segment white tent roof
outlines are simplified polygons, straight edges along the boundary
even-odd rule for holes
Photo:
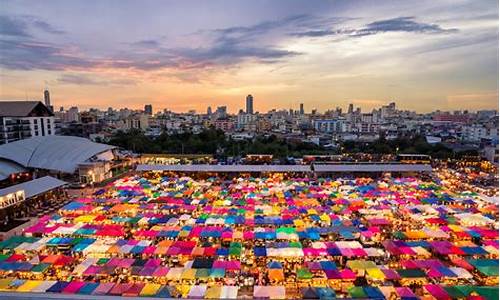
[[[12,193],[20,190],[24,190],[26,199],[43,193],[64,185],[67,184],[66,182],[50,176],[43,177],[26,182],[8,187],[0,190],[0,196]]]
[[[45,136],[41,137],[35,137],[6,144],[0,146],[0,158],[13,161],[25,167],[45,169],[69,173],[74,173],[77,168],[78,164],[85,162],[90,158],[96,155],[116,147],[108,145],[96,143],[84,138],[69,136]]]

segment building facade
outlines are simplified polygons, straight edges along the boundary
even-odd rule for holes
[[[51,110],[46,107],[41,101],[2,101],[0,104],[0,144],[3,144],[32,137],[42,136],[55,135],[55,122],[54,115]]]

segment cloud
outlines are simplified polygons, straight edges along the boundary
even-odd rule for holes
[[[150,39],[146,39],[148,40],[143,40],[135,42],[130,45],[143,48],[156,48],[160,46],[160,43],[156,40]]]
[[[0,55],[2,58],[0,61],[1,66],[9,69],[26,70],[40,69],[47,70],[62,70],[70,68],[88,68],[96,65],[96,63],[75,54],[73,54],[60,47],[45,43],[29,40],[18,40],[0,39]]]
[[[188,48],[174,49],[173,53],[177,54],[183,60],[213,64],[235,64],[244,60],[253,59],[263,63],[274,63],[288,57],[300,55],[301,53],[294,51],[290,51],[281,49],[275,45],[288,36],[282,32],[296,31],[298,27],[303,28],[315,28],[319,26],[331,25],[345,20],[348,18],[327,17],[329,18],[302,14],[291,16],[276,20],[261,22],[253,25],[245,26],[237,26],[199,32],[197,33],[207,33],[213,40],[209,46],[194,48]]]
[[[106,66],[114,68],[130,68],[140,70],[156,70],[164,68],[173,68],[182,70],[201,69],[218,65],[234,65],[246,60],[254,60],[264,63],[274,63],[282,59],[301,54],[297,52],[280,49],[272,45],[281,37],[273,38],[267,43],[262,41],[265,37],[280,29],[292,26],[306,25],[311,26],[313,20],[319,22],[313,16],[305,15],[296,15],[277,20],[263,22],[248,26],[237,26],[196,32],[197,37],[206,38],[210,40],[201,47],[191,47],[163,48],[158,40],[150,39],[138,41],[130,44],[133,48],[143,48],[149,51],[138,53],[133,51],[110,59],[103,63]],[[187,76],[182,75],[177,77],[182,78]]]
[[[229,40],[225,41],[221,41],[210,47],[189,49],[189,48],[176,50],[176,52],[182,60],[186,60],[190,62],[202,62],[206,64],[216,63],[227,64],[234,64],[246,59],[256,59],[262,62],[274,62],[277,60],[287,57],[298,55],[300,53],[291,51],[277,49],[272,47],[264,47],[266,46],[257,47],[242,45]]]
[[[55,70],[76,70],[97,68],[128,69],[143,71],[152,71],[164,69],[190,70],[216,66],[233,66],[245,61],[254,61],[266,64],[276,63],[304,53],[283,49],[277,45],[291,36],[305,37],[319,37],[333,35],[339,35],[359,37],[384,32],[398,31],[428,33],[451,32],[435,24],[417,22],[414,17],[403,17],[372,22],[359,29],[316,29],[334,26],[353,18],[315,16],[302,14],[245,26],[236,26],[196,32],[201,39],[209,39],[201,46],[164,48],[158,39],[145,39],[128,44],[132,47],[127,51],[111,54],[106,57],[89,57],[76,51],[68,51],[66,47],[37,41],[29,35],[26,28],[35,26],[40,30],[56,34],[64,32],[54,28],[49,24],[35,17],[27,16],[15,19],[4,19],[8,26],[5,30],[22,38],[14,40],[10,39],[0,40],[2,59],[0,65],[10,69],[30,70],[34,69]],[[299,28],[306,31],[297,32]]]
[[[330,30],[326,29],[328,30],[313,30],[309,31],[292,33],[291,35],[293,36],[300,37],[321,37],[337,35],[345,34],[349,34],[354,32],[354,30]]]
[[[34,18],[33,20],[32,18],[32,25],[33,27],[51,34],[65,34],[66,32],[62,30],[56,28],[50,24],[42,20]]]
[[[444,29],[440,26],[436,24],[427,23],[419,22],[415,21],[415,17],[400,17],[378,21],[373,22],[368,24],[363,28],[355,32],[354,36],[362,36],[388,32],[405,32],[428,33],[446,33],[457,32],[457,29]]]
[[[458,29],[453,28],[451,29],[443,29],[440,25],[436,24],[419,22],[415,21],[415,17],[411,16],[412,17],[402,17],[394,18],[372,22],[367,24],[363,27],[358,29],[352,28],[332,30],[334,29],[315,30],[291,33],[293,36],[304,37],[319,37],[332,36],[345,35],[353,37],[359,37],[390,32],[400,32],[423,33],[429,34],[448,33],[458,32]]]
[[[89,75],[79,74],[64,74],[57,79],[58,83],[68,84],[83,85],[100,85],[104,86],[111,85],[134,85],[137,83],[133,80],[129,79],[101,80]]]
[[[219,29],[211,31],[218,34],[223,38],[230,36],[243,38],[256,37],[254,36],[265,34],[273,30],[284,27],[293,25],[306,24],[310,21],[313,17],[309,15],[301,14],[303,15],[296,15],[283,18],[279,20],[261,22],[250,26],[238,26]]]
[[[35,30],[39,30],[47,33],[54,34],[64,34],[64,31],[56,28],[50,24],[43,20],[33,16],[28,15],[18,16],[12,16],[0,15],[0,35],[14,37],[28,38],[32,37],[31,31]]]
[[[28,40],[18,40],[0,39],[0,55],[2,58],[0,61],[1,66],[9,69],[26,70],[40,69],[47,70],[62,70],[70,68],[88,68],[96,65],[94,62],[69,52],[62,48],[46,43]]]
[[[28,37],[32,36],[28,33],[28,27],[26,23],[21,19],[3,15],[0,15],[0,35],[2,35],[14,37]]]

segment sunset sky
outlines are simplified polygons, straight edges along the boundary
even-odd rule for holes
[[[498,1],[459,0],[447,1],[255,1],[95,1],[3,1],[0,10],[0,100],[42,99],[44,87],[49,87],[55,108],[77,105],[81,108],[98,107],[118,107],[141,108],[148,102],[157,110],[167,108],[177,112],[195,109],[199,112],[206,111],[207,106],[227,105],[231,113],[243,108],[246,94],[254,94],[255,110],[263,112],[273,108],[297,108],[302,101],[307,112],[314,108],[322,111],[340,106],[344,108],[351,102],[367,110],[395,100],[399,108],[421,111],[467,109],[498,109]]]

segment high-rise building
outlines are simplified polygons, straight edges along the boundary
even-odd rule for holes
[[[47,108],[52,111],[53,111],[51,104],[50,98],[50,94],[47,88],[46,90],[45,88],[44,93],[44,103]]]
[[[352,114],[354,110],[354,107],[352,103],[350,104],[349,105],[348,110],[348,114]]]
[[[304,115],[304,104],[302,103],[300,103],[300,115]]]
[[[225,106],[218,106],[215,112],[215,119],[227,118],[227,107]]]
[[[144,110],[145,114],[149,115],[153,115],[153,109],[151,104],[148,104],[144,106]]]
[[[208,106],[207,111],[207,115],[211,116],[210,115],[212,114],[212,110],[211,106]]]
[[[252,95],[248,95],[246,98],[246,113],[249,114],[253,114],[253,97]]]
[[[79,111],[78,107],[74,106],[73,107],[69,107],[71,108],[67,111],[65,120],[62,121],[66,122],[79,122]]]

